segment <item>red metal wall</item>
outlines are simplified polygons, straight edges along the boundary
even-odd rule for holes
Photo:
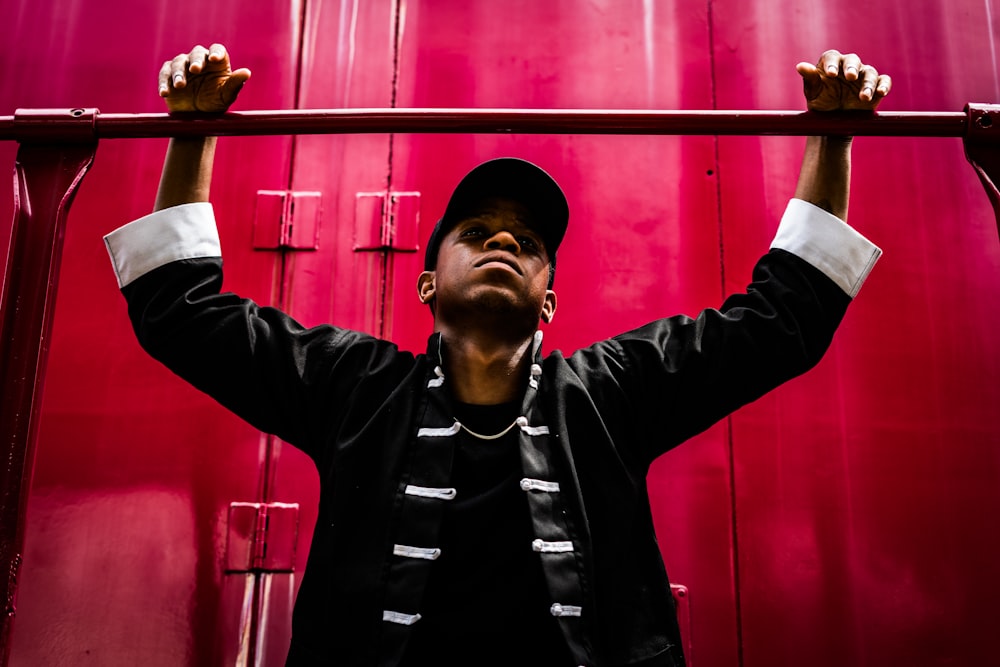
[[[866,138],[856,140],[850,222],[884,248],[885,254],[845,320],[829,356],[814,371],[735,415],[732,424],[744,664],[983,665],[995,662],[995,600],[1000,593],[1000,492],[1000,431],[995,416],[1000,400],[1000,354],[997,346],[1000,248],[991,209],[955,140]],[[747,87],[744,82],[774,62],[768,48],[780,43],[782,53],[809,53],[828,43],[856,52],[895,77],[886,110],[958,110],[968,101],[999,99],[996,50],[1000,4],[993,2],[885,2],[831,7],[811,3],[814,12],[771,12],[733,0],[714,0],[715,44],[717,101],[720,107],[783,108],[796,104],[796,90],[782,86]],[[801,143],[797,140],[729,138],[719,141],[720,172],[725,182],[721,209],[727,289],[739,288],[759,242],[770,237],[769,219],[760,212],[778,209]]]
[[[857,139],[851,222],[887,251],[821,365],[661,459],[649,476],[659,535],[671,577],[690,591],[681,608],[689,632],[691,665],[977,665],[989,663],[1000,583],[1000,431],[992,417],[1000,398],[1000,353],[997,348],[1000,246],[991,209],[956,139]],[[563,108],[802,109],[794,64],[831,47],[855,51],[896,79],[885,109],[957,111],[966,103],[1000,100],[995,50],[1000,6],[990,0],[914,4],[883,0],[853,7],[804,0],[791,2],[364,0],[276,2],[150,3],[6,0],[2,9],[0,108],[97,106],[104,112],[160,111],[154,76],[162,60],[196,42],[223,41],[254,74],[239,109],[422,106]],[[300,503],[297,564],[301,567],[315,518],[316,476],[303,454],[257,433],[147,359],[133,340],[100,235],[150,210],[165,140],[104,141],[69,216],[10,661],[12,665],[215,665],[237,663],[253,578],[225,572],[226,515],[231,501]],[[717,305],[724,291],[742,289],[794,186],[802,138],[376,135],[360,136],[228,138],[221,141],[213,194],[223,237],[228,287],[285,307],[309,324],[328,320],[385,334],[410,349],[422,349],[431,319],[414,297],[419,252],[354,252],[355,243],[370,231],[375,193],[396,193],[404,225],[424,239],[460,174],[483,159],[507,153],[535,160],[553,173],[571,199],[572,227],[559,258],[557,318],[547,331],[547,347],[571,350],[657,316]],[[318,251],[254,250],[253,221],[260,189],[317,192],[323,202]],[[273,574],[261,582],[268,604],[256,650],[264,665],[281,664],[296,574]],[[15,145],[0,145],[0,163],[13,164]],[[11,192],[2,189],[0,210],[11,211]]]

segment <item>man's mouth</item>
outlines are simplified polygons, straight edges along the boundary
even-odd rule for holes
[[[522,274],[521,268],[512,258],[502,255],[493,254],[485,257],[475,264],[477,268],[483,268],[490,265],[503,265],[515,271],[518,275]]]

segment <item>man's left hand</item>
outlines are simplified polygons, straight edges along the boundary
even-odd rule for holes
[[[880,74],[873,66],[864,64],[857,54],[843,54],[835,50],[828,50],[822,54],[816,65],[805,62],[800,63],[795,67],[802,77],[807,107],[810,111],[825,111],[858,110],[874,111],[880,102],[891,90],[891,79],[888,75]]]

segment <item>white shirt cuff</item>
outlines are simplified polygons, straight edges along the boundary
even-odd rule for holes
[[[177,260],[213,257],[221,257],[221,248],[212,205],[206,202],[179,205],[158,211],[127,224],[108,234],[104,239],[120,287],[124,287],[141,276],[161,266]]]
[[[773,241],[770,247],[788,251],[810,263],[830,278],[852,298],[856,295],[882,253],[880,249],[841,219],[816,206],[805,201],[793,198],[789,202]]]

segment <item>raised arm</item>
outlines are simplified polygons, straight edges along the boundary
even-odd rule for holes
[[[880,75],[874,67],[864,64],[856,54],[842,54],[834,49],[824,52],[815,65],[805,62],[799,63],[796,68],[803,79],[804,92],[808,110],[821,112],[854,110],[861,111],[874,111],[883,97],[889,93],[892,79],[886,75]],[[846,221],[849,201],[851,137],[847,136],[808,137],[796,190],[795,197],[815,205]]]
[[[167,152],[154,212],[122,226],[104,237],[138,342],[154,359],[258,428],[274,434],[318,457],[324,455],[323,440],[314,434],[328,432],[347,411],[357,379],[365,375],[351,354],[355,342],[372,345],[374,339],[331,327],[307,329],[278,309],[263,306],[230,292],[223,292],[222,247],[212,208],[208,200],[215,140],[209,139],[172,139]],[[159,72],[159,91],[171,113],[226,111],[251,73],[247,70],[231,71],[225,48],[216,43],[209,49],[200,46],[165,63]]]
[[[158,89],[170,113],[199,112],[225,112],[235,100],[244,83],[250,78],[250,70],[242,68],[233,72],[226,48],[220,44],[212,44],[210,48],[199,46],[164,63],[159,73]],[[215,137],[200,138],[174,138],[170,140],[154,205],[154,211],[182,204],[208,201],[216,141]]]

